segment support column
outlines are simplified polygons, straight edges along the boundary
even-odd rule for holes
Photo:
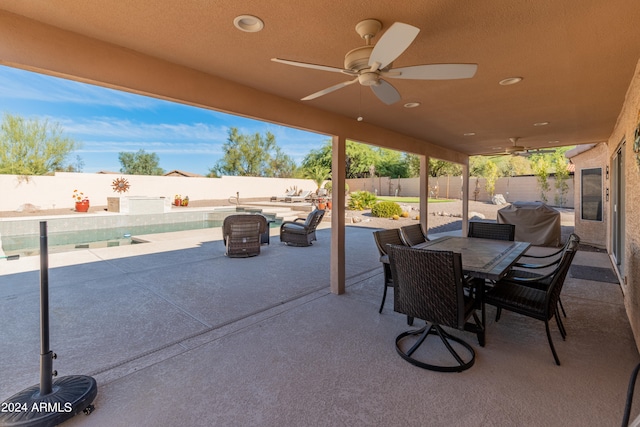
[[[332,137],[332,204],[331,227],[330,281],[330,289],[332,293],[339,295],[345,293],[345,284],[346,280],[345,269],[345,198],[346,160],[346,138],[339,136]]]
[[[429,186],[429,164],[427,156],[421,155],[420,158],[420,187],[419,192],[420,202],[419,206],[420,212],[420,223],[424,231],[427,232],[428,228],[428,208]]]
[[[466,163],[462,167],[462,236],[467,236],[468,232],[469,210],[469,170],[468,157]]]

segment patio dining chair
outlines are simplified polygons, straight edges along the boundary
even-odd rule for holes
[[[316,209],[309,214],[304,222],[302,218],[297,218],[293,221],[285,221],[281,224],[280,231],[280,240],[288,245],[295,246],[309,246],[316,240],[316,228],[320,223],[325,213],[325,210]]]
[[[468,237],[481,238],[497,240],[514,241],[515,239],[515,225],[511,224],[501,224],[489,222],[473,221],[468,222]]]
[[[261,236],[267,229],[268,225],[267,220],[263,215],[253,214],[239,214],[237,215],[228,215],[223,221],[223,240],[226,249],[225,255],[229,257],[249,257],[258,255],[260,253],[261,241]]]
[[[396,337],[396,350],[403,359],[420,368],[443,372],[458,372],[468,369],[475,363],[475,353],[473,347],[462,339],[447,332],[442,327],[448,327],[475,332],[481,346],[484,345],[484,329],[476,313],[476,300],[465,295],[461,254],[448,251],[436,251],[424,250],[397,245],[389,245],[390,265],[395,282],[394,291],[394,311],[424,320],[428,323],[421,329],[406,331]],[[440,349],[432,346],[426,351],[414,358],[414,353],[425,343],[429,335],[437,335],[445,346]],[[466,322],[472,316],[476,324]]]
[[[564,341],[566,335],[558,315],[557,304],[567,274],[578,247],[579,239],[574,239],[570,243],[557,266],[551,273],[535,278],[518,278],[514,277],[497,281],[495,285],[484,294],[484,303],[497,307],[496,322],[500,319],[502,309],[510,311],[539,320],[544,321],[548,341],[556,364],[561,365],[555,349],[550,332],[549,322],[554,316]]]
[[[395,229],[390,229],[375,231],[372,233],[380,256],[380,261],[383,265],[384,276],[383,293],[381,304],[379,309],[379,313],[382,313],[387,293],[387,287],[394,287],[394,283],[390,268],[387,245],[405,245],[401,237],[400,230],[393,228]]]
[[[423,231],[421,224],[412,224],[414,225],[404,226],[400,228],[401,238],[406,246],[414,246],[418,244],[423,243],[429,240],[426,235]]]

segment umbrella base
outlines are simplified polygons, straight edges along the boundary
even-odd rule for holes
[[[92,402],[97,394],[97,383],[93,377],[78,375],[60,377],[53,381],[51,394],[40,395],[40,385],[34,385],[14,395],[0,404],[0,427],[19,426],[55,426],[71,418],[80,412],[84,412],[88,415],[93,409]]]

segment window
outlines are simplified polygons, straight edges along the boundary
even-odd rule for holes
[[[581,219],[585,220],[602,221],[602,214],[603,210],[602,201],[602,168],[593,168],[589,169],[581,169]]]

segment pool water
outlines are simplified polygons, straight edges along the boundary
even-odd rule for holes
[[[153,234],[211,228],[222,226],[223,219],[204,219],[195,221],[141,225],[111,228],[91,229],[60,232],[47,232],[48,253],[63,252],[93,248],[120,246],[143,243],[145,239],[139,239],[135,237],[149,234]],[[40,236],[36,235],[3,236],[1,241],[3,249],[6,255],[19,254],[23,256],[33,256],[39,254]],[[280,223],[273,216],[265,215],[270,220],[274,220],[270,227],[279,227]]]

